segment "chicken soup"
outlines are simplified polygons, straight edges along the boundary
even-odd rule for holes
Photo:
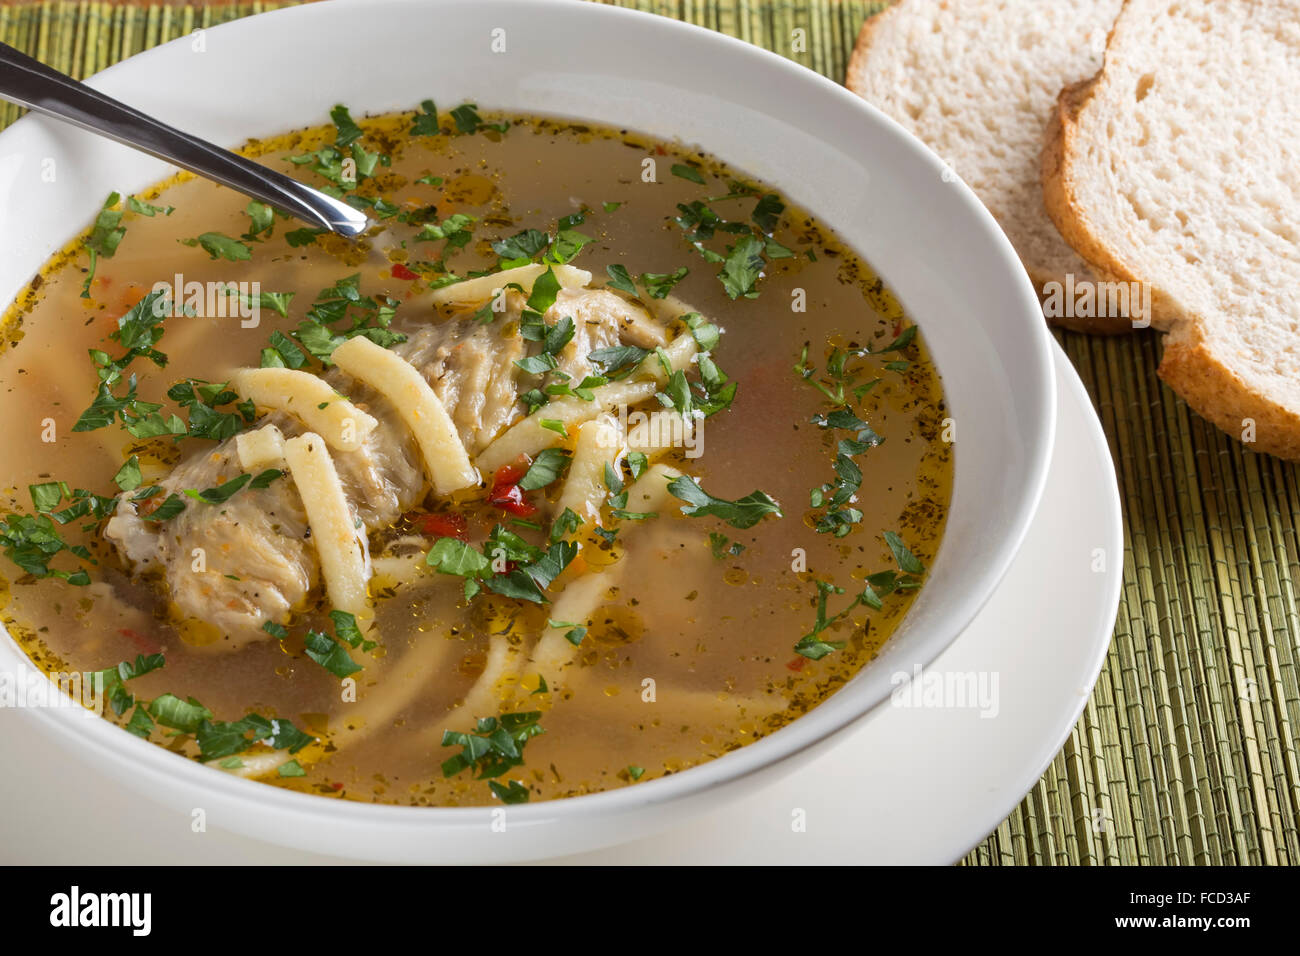
[[[188,174],[140,195],[109,195],[90,229],[50,262],[8,314],[0,371],[5,428],[2,615],[10,634],[52,680],[81,674],[84,700],[131,733],[217,770],[320,796],[409,805],[513,804],[630,786],[711,760],[776,730],[833,694],[874,656],[905,614],[938,550],[952,483],[951,421],[922,336],[869,265],[779,191],[701,151],[624,130],[548,117],[485,114],[469,103],[446,113],[428,101],[412,112],[356,120],[340,105],[329,125],[247,145],[246,152],[366,211],[374,226],[357,242],[318,230]]]

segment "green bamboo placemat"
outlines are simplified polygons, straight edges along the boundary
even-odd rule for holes
[[[1300,766],[1295,737],[1300,721],[1300,621],[1296,582],[1300,559],[1300,473],[1295,466],[1252,454],[1202,421],[1155,378],[1160,346],[1151,334],[1110,339],[1057,334],[1098,409],[1119,473],[1125,521],[1125,564],[1122,599],[1111,649],[1094,693],[1065,747],[1022,803],[964,862],[971,864],[1288,864],[1300,857]],[[51,2],[0,6],[0,39],[74,75],[83,77],[138,51],[202,27],[284,5],[277,3],[122,5],[99,2]],[[741,37],[840,81],[860,24],[883,3],[846,0],[599,0],[680,19]],[[19,110],[0,107],[0,126],[13,121]]]

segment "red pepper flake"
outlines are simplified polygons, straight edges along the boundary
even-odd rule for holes
[[[345,785],[341,782],[335,782],[330,785],[333,790],[338,791],[342,791]]]
[[[786,663],[786,667],[790,670],[796,672],[801,672],[808,659],[800,656]]]
[[[126,628],[121,628],[118,633],[128,638],[143,652],[153,653],[157,653],[161,647],[158,644],[146,636],[132,629]]]
[[[468,542],[468,522],[464,515],[457,513],[422,513],[412,512],[406,516],[418,533],[436,537],[451,537]]]
[[[501,467],[495,474],[488,500],[491,504],[518,517],[529,517],[537,513],[537,508],[525,500],[524,492],[517,483],[523,478],[531,464],[531,460],[526,456],[521,455],[513,464]]]
[[[414,280],[420,277],[414,272],[401,263],[393,263],[391,270],[392,276],[397,279],[408,280]]]
[[[141,501],[137,506],[137,515],[142,518],[151,514],[159,508],[165,499],[165,495],[157,494]]]

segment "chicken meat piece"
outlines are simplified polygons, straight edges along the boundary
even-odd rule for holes
[[[135,573],[156,577],[167,596],[174,619],[206,630],[213,646],[232,649],[267,636],[266,622],[285,623],[294,611],[307,608],[321,576],[303,504],[288,474],[261,489],[246,487],[220,505],[187,500],[185,511],[166,521],[151,521],[125,492],[104,532]],[[422,373],[448,412],[472,458],[525,413],[519,395],[539,385],[542,377],[524,372],[514,363],[540,348],[518,333],[524,298],[512,290],[505,313],[490,324],[457,318],[415,329],[393,350]],[[387,527],[424,500],[430,489],[415,442],[388,399],[335,368],[322,376],[332,387],[376,419],[379,424],[355,451],[330,451],[353,514],[367,532]],[[575,336],[557,353],[558,369],[576,383],[594,372],[588,353],[625,342],[651,348],[665,343],[665,329],[637,306],[608,291],[564,289],[544,318],[552,324],[567,316],[574,320]],[[184,460],[158,484],[164,495],[216,487],[244,472],[233,437]],[[257,424],[274,424],[289,438],[307,430],[295,417],[275,411]]]

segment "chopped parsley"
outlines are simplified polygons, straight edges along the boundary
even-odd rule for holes
[[[568,452],[555,448],[547,448],[537,454],[525,475],[518,481],[518,487],[525,491],[536,490],[547,486],[560,478],[569,466],[570,458]]]
[[[396,312],[397,301],[387,296],[378,299],[360,294],[360,274],[355,274],[339,280],[332,286],[320,291],[304,319],[292,334],[304,351],[328,366],[333,349],[352,337],[363,336],[386,349],[405,341],[406,336],[391,329],[390,325]],[[273,347],[284,359],[284,353],[273,343]]]
[[[641,275],[640,280],[651,298],[660,299],[665,298],[674,286],[684,278],[689,272],[688,267],[681,267],[671,273],[664,274],[646,273]]]
[[[671,174],[697,184],[704,185],[705,181],[699,170],[694,167],[682,164],[673,164],[671,168]]]
[[[308,356],[298,345],[282,332],[275,330],[270,334],[270,346],[261,350],[260,367],[285,367],[298,370],[308,363]]]
[[[256,475],[245,473],[215,487],[202,490],[184,489],[183,493],[194,500],[209,504],[220,504],[230,499],[233,495],[247,486],[256,489],[266,488],[275,480],[282,476],[283,472],[277,469],[268,469]]]
[[[107,694],[108,702],[115,715],[120,716],[136,704],[134,697],[126,690],[125,682],[164,667],[165,661],[163,654],[156,653],[149,655],[138,654],[134,661],[123,661],[115,666],[87,675],[94,681],[96,688]]]
[[[259,242],[271,236],[274,224],[275,213],[272,207],[256,200],[251,200],[245,208],[245,212],[250,218],[250,227],[240,238],[246,242]]]
[[[739,239],[734,246],[729,246],[719,278],[728,296],[733,300],[741,297],[754,298],[759,294],[754,287],[762,275],[765,262],[763,256],[764,242],[750,234]]]
[[[588,631],[586,626],[580,625],[575,622],[567,622],[551,620],[548,619],[548,626],[553,629],[565,629],[566,633],[564,635],[565,639],[575,647],[580,646]]]
[[[595,240],[591,237],[572,228],[585,220],[585,212],[580,212],[561,218],[554,233],[543,232],[534,228],[529,228],[508,237],[494,241],[490,245],[499,258],[498,268],[505,270],[538,261],[553,265],[565,264],[573,260],[584,247]]]
[[[643,273],[635,281],[626,267],[620,264],[613,264],[606,267],[610,286],[634,296],[640,295],[637,285],[638,281],[650,298],[663,299],[668,295],[674,286],[689,274],[689,269],[683,266],[671,273]]]
[[[733,542],[725,535],[718,532],[709,532],[709,538],[711,552],[714,558],[720,561],[724,560],[728,557],[738,556],[745,550],[745,546],[737,542]]]
[[[465,598],[469,600],[485,589],[502,596],[539,604],[550,603],[544,591],[578,554],[578,544],[569,541],[553,540],[546,549],[531,544],[499,523],[493,528],[481,551],[456,538],[444,537],[437,540],[426,555],[426,563],[440,573],[463,577]],[[507,567],[498,573],[494,568],[494,561],[504,562]]]
[[[847,405],[850,391],[860,403],[866,394],[880,382],[879,377],[862,381],[864,369],[850,364],[853,359],[863,359],[869,356],[904,351],[913,343],[917,333],[917,327],[913,325],[901,330],[894,340],[878,349],[859,347],[846,349],[832,348],[827,357],[825,370],[820,372],[808,360],[808,345],[803,346],[799,362],[794,366],[795,373],[802,379],[817,389],[834,405]],[[904,361],[900,364],[891,362],[884,366],[888,369],[893,364],[895,371],[904,371],[911,364]]]
[[[95,276],[99,258],[111,258],[125,235],[125,227],[120,225],[124,212],[116,208],[120,200],[120,195],[114,191],[107,198],[96,218],[90,234],[83,244],[89,256],[89,268],[82,287],[81,298],[90,298],[89,290]]]
[[[205,232],[194,238],[179,240],[183,245],[200,247],[206,251],[212,260],[223,259],[234,262],[251,260],[251,248],[243,242],[217,232]]]
[[[812,629],[793,646],[796,653],[811,660],[818,660],[845,646],[844,642],[827,640],[821,635],[845,619],[856,607],[865,606],[877,611],[883,607],[882,598],[897,591],[915,590],[921,586],[920,576],[925,572],[924,566],[906,546],[896,533],[887,531],[883,536],[902,573],[886,571],[867,576],[862,589],[847,606],[834,615],[828,615],[827,604],[830,596],[845,593],[844,589],[822,580],[817,580],[816,620]]]
[[[570,508],[566,507],[562,513],[553,521],[548,537],[551,542],[557,541],[561,538],[578,530],[585,521]]]
[[[516,780],[503,785],[495,780],[524,764],[523,753],[528,740],[545,732],[539,725],[541,712],[534,711],[504,714],[499,717],[484,717],[477,720],[474,731],[467,733],[448,730],[443,732],[442,747],[461,747],[461,752],[445,760],[441,766],[444,778],[450,778],[466,770],[473,772],[476,780],[488,780],[493,794],[507,804],[528,802],[529,790]]]
[[[853,432],[855,437],[838,440],[836,448],[836,456],[833,463],[834,480],[810,490],[810,506],[815,509],[825,508],[824,512],[815,516],[815,530],[821,533],[830,533],[837,537],[848,535],[853,525],[861,522],[863,515],[861,511],[848,505],[854,500],[861,486],[863,477],[860,466],[854,461],[854,457],[882,443],[883,439],[879,436],[848,407],[834,409],[828,413],[814,416],[811,420],[813,424],[828,430],[839,429]]]
[[[757,490],[735,501],[730,501],[712,496],[703,490],[696,481],[688,476],[682,475],[671,480],[668,485],[669,492],[686,503],[680,510],[683,514],[694,517],[716,516],[737,529],[750,529],[769,514],[783,517],[779,504],[764,492]]]
[[[336,127],[335,145],[341,147],[351,145],[363,135],[362,129],[355,123],[346,107],[340,104],[331,109],[330,116]]]
[[[433,100],[427,99],[421,102],[419,111],[415,113],[409,132],[413,136],[421,136],[438,135],[440,131],[437,109]]]
[[[170,216],[174,211],[174,206],[158,206],[133,196],[126,197],[127,208],[132,212],[152,218],[161,212],[164,216]]]
[[[39,579],[56,577],[78,586],[88,585],[91,579],[83,566],[72,571],[49,567],[53,558],[65,551],[81,561],[92,564],[96,563],[86,547],[66,542],[57,527],[79,518],[89,517],[94,520],[82,530],[92,530],[95,522],[111,515],[116,508],[116,499],[98,495],[84,489],[70,490],[65,482],[47,482],[28,486],[36,515],[12,513],[0,520],[0,547],[6,557],[27,574]],[[69,506],[59,511],[54,511],[66,498]],[[126,480],[131,480],[128,468]]]
[[[305,652],[308,657],[341,679],[362,670],[362,666],[356,663],[341,644],[321,631],[309,630],[304,639]]]
[[[362,665],[356,663],[348,653],[344,645],[368,652],[377,646],[377,642],[366,640],[352,613],[336,609],[328,613],[334,632],[333,637],[319,630],[309,629],[304,638],[304,648],[306,656],[341,679],[362,670]],[[264,631],[282,643],[289,637],[288,629],[275,621],[268,621],[263,624]]]
[[[210,713],[203,709],[207,716],[201,717],[194,731],[200,751],[200,760],[207,762],[241,753],[259,743],[275,750],[286,750],[291,754],[296,753],[316,739],[299,729],[287,720],[263,717],[253,712],[235,722],[213,722]],[[202,707],[191,699],[190,704]]]
[[[629,374],[650,354],[649,350],[631,345],[619,345],[596,349],[589,353],[587,358],[604,376],[613,379]]]
[[[476,104],[466,103],[450,111],[450,115],[457,132],[462,135],[475,133],[484,130],[490,130],[500,133],[506,132],[510,125],[509,121],[503,121],[495,124],[484,122],[477,111]]]
[[[613,264],[606,267],[606,271],[612,287],[619,290],[635,296],[639,294],[633,281],[625,266],[618,264]]]

